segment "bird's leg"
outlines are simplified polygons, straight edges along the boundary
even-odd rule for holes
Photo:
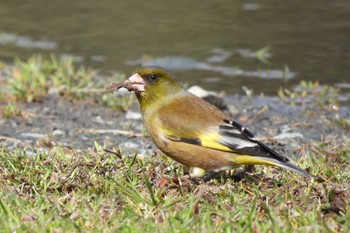
[[[215,179],[219,177],[220,173],[218,172],[212,171],[211,171],[207,172],[207,173],[203,175],[203,178],[204,182],[207,182],[213,179]]]
[[[253,165],[245,165],[244,170],[243,171],[247,173],[251,173],[255,171],[255,166]]]
[[[247,173],[251,173],[255,171],[255,166],[253,165],[246,165],[243,170],[240,170],[240,169],[233,174],[233,177],[234,181],[238,182],[239,181],[243,179],[247,174]]]

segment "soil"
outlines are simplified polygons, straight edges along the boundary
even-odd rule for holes
[[[38,149],[43,149],[51,145],[61,145],[78,150],[86,151],[94,149],[94,141],[107,148],[118,147],[133,153],[150,154],[156,149],[149,137],[145,136],[141,119],[126,119],[127,112],[115,111],[109,108],[99,106],[89,101],[80,101],[51,94],[39,102],[18,104],[22,111],[22,116],[5,119],[0,117],[0,146],[5,145],[8,149],[22,148],[28,153],[34,153]],[[348,119],[350,112],[349,106],[338,107],[334,110],[312,104],[293,106],[282,102],[276,97],[266,97],[255,96],[251,97],[238,95],[224,97],[224,105],[220,104],[234,119],[239,121],[253,132],[257,137],[271,145],[279,151],[298,156],[297,152],[303,145],[318,141],[332,140],[333,143],[340,144],[346,139],[349,132],[347,128],[343,128],[337,123],[339,119]],[[131,109],[132,112],[139,112],[136,100],[134,105]]]

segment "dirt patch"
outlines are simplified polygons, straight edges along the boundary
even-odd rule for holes
[[[29,103],[17,103],[18,107],[22,109],[22,116],[6,119],[0,117],[0,130],[1,144],[9,148],[41,148],[43,141],[51,140],[56,145],[62,145],[79,150],[88,150],[93,148],[95,142],[108,148],[120,146],[135,152],[146,154],[155,148],[149,137],[145,136],[142,119],[126,119],[127,112],[115,111],[109,108],[99,106],[90,101],[80,101],[61,97],[57,95],[49,95],[39,102]],[[249,97],[236,95],[224,98],[228,107],[226,111],[236,120],[240,121],[262,140],[273,145],[275,149],[290,154],[298,154],[303,145],[317,141],[331,141],[335,146],[342,143],[347,138],[348,130],[337,123],[339,119],[345,118],[350,115],[350,107],[339,107],[337,111],[331,111],[313,106],[290,106],[281,102],[277,98],[267,97]],[[138,105],[135,101],[132,111],[138,112]]]

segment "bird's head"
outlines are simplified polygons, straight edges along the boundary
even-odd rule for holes
[[[140,103],[141,108],[146,105],[151,105],[170,97],[175,94],[176,94],[184,89],[173,79],[171,77],[169,73],[163,69],[159,67],[149,66],[139,68],[131,77],[129,77],[124,83],[128,84],[124,86],[130,91],[134,91]]]

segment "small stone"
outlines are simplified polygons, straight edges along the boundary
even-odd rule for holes
[[[14,128],[18,126],[18,123],[16,121],[12,120],[8,123],[10,124],[12,128]]]
[[[25,150],[27,151],[23,151],[23,154],[27,156],[32,156],[33,157],[37,155],[37,153],[33,151]]]
[[[233,105],[229,105],[228,108],[229,112],[233,114],[239,114],[240,110],[239,112],[239,108],[238,110],[237,107]]]
[[[125,118],[129,120],[138,120],[142,119],[142,117],[141,113],[138,112],[128,111],[126,114]]]
[[[52,136],[59,136],[66,135],[64,134],[66,133],[61,130],[57,129],[52,132]]]
[[[197,96],[201,98],[203,98],[211,95],[214,96],[218,96],[218,94],[214,92],[210,91],[208,91],[198,86],[193,86],[189,88],[188,91]]]
[[[95,117],[94,122],[101,124],[104,124],[105,123],[101,116],[96,116],[96,119]]]
[[[145,155],[144,154],[140,154],[138,153],[136,158],[139,160],[144,160],[145,159]]]
[[[55,97],[59,97],[60,91],[62,91],[58,88],[55,88],[53,87],[49,89],[48,94],[50,96]],[[47,112],[52,111],[48,108],[44,108],[43,111],[43,112]]]
[[[173,167],[172,166],[168,166],[163,170],[167,173],[168,173],[172,171],[173,169]]]
[[[138,144],[131,142],[126,142],[121,145],[124,146],[126,148],[135,149],[133,148],[137,148],[140,146]]]

